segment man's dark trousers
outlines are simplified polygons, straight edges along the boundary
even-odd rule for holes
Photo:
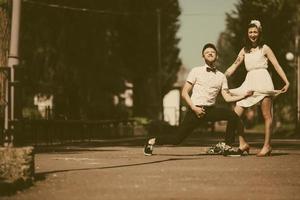
[[[243,125],[241,120],[239,116],[233,111],[227,108],[224,108],[212,106],[202,106],[205,110],[205,115],[199,118],[197,116],[194,111],[193,112],[190,108],[187,112],[184,118],[177,131],[171,135],[161,135],[155,136],[156,140],[155,144],[170,144],[177,145],[181,143],[187,136],[191,134],[194,129],[198,127],[207,122],[223,121],[227,121],[227,124],[225,136],[225,143],[230,146],[234,141],[235,135],[237,131],[239,134],[243,134]]]

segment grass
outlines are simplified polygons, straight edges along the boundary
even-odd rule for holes
[[[295,124],[289,123],[284,123],[282,124],[278,127],[274,128],[273,130],[275,134],[279,133],[283,133],[283,132],[288,134],[293,132],[295,129]],[[246,129],[247,131],[252,132],[259,132],[264,133],[264,123],[258,123],[260,124],[256,124],[253,128],[249,129]]]

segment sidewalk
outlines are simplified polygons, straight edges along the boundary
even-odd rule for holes
[[[142,154],[144,138],[129,138],[109,141],[105,140],[91,143],[43,148],[39,148],[35,158],[36,178],[37,180],[33,186],[10,196],[2,196],[0,199],[7,200],[36,200],[40,199],[47,200],[55,200],[66,199],[70,200],[95,199],[186,199],[264,199],[300,199],[300,139],[273,139],[272,157],[260,158],[255,156],[262,144],[263,134],[247,134],[251,145],[251,155],[237,158],[216,155],[212,156],[205,153],[207,146],[214,144],[222,138],[221,134],[202,133],[192,135],[180,146],[175,147],[169,146],[156,147],[153,156],[147,157]]]

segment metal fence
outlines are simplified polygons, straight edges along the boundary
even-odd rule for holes
[[[116,120],[118,121],[106,120],[93,121],[85,120],[23,120],[17,123],[14,135],[14,143],[17,145],[25,145],[29,144],[34,145],[41,145],[45,144],[47,145],[80,141],[87,141],[103,139],[119,138],[132,136],[137,135],[145,134],[145,132],[136,132],[137,128],[142,126],[137,124],[134,120]]]

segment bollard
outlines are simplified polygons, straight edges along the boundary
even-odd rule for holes
[[[25,187],[26,186],[31,185],[34,179],[34,147],[11,147],[13,148],[7,147],[1,147],[0,149],[0,193],[6,192],[8,191],[1,191],[2,190],[7,190],[7,188]]]

